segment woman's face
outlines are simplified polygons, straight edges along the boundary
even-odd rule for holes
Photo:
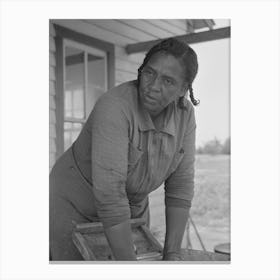
[[[164,108],[174,101],[179,97],[184,95],[187,89],[187,84],[184,78],[185,75],[183,66],[180,64],[179,60],[172,55],[164,53],[159,53],[154,54],[143,68],[140,74],[140,82],[139,89],[140,99],[144,107],[149,113],[153,117],[157,116]]]

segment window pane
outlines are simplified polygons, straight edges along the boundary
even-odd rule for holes
[[[74,90],[73,93],[73,117],[76,118],[83,119],[84,117],[84,92],[81,90]]]
[[[64,125],[64,150],[67,150],[77,138],[82,128],[82,124],[81,123],[77,123],[65,122]]]
[[[106,58],[100,55],[95,55],[88,53],[88,90],[86,96],[86,107],[87,117],[90,112],[95,104],[98,98],[106,91],[107,85],[106,64]]]
[[[82,128],[82,124],[80,123],[73,123],[72,126],[72,142],[74,142],[77,138],[80,133],[80,132]]]
[[[65,116],[68,117],[72,117],[72,92],[68,90],[66,90],[65,93],[64,100],[64,104]]]
[[[71,134],[72,124],[70,123],[64,123],[64,150],[67,150],[71,145],[72,144],[71,139]]]
[[[73,118],[84,119],[85,117],[84,92],[85,75],[84,70],[84,51],[71,47],[65,47],[65,90],[64,99],[65,117],[69,117]]]

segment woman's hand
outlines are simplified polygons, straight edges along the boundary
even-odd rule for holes
[[[131,226],[128,220],[124,222],[108,228],[105,228],[105,234],[113,254],[116,260],[131,261],[137,261],[133,242],[132,237]]]

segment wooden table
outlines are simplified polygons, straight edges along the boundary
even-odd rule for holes
[[[105,236],[103,227],[101,223],[86,223],[84,224],[78,224],[74,230],[72,235],[74,243],[86,261],[115,261],[109,245]],[[162,261],[162,246],[152,234],[149,229],[145,225],[145,221],[142,219],[134,219],[130,220],[135,251],[138,261]],[[181,253],[185,262],[208,262],[229,261],[231,256],[215,252],[207,252],[198,250],[182,249]]]

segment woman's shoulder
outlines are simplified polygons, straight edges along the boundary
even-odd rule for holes
[[[181,99],[180,99],[178,103],[178,106],[180,110],[179,111],[185,116],[193,115],[194,113],[194,107],[191,102],[191,101],[185,98]]]
[[[102,95],[97,101],[94,107],[93,111],[105,114],[111,112],[111,113],[120,111],[123,113],[127,114],[131,111],[133,111],[134,106],[137,93],[137,90],[135,86],[134,81],[128,81],[130,82],[123,83],[111,89],[107,92]]]
[[[184,98],[184,103],[178,104],[179,110],[177,111],[179,114],[179,118],[182,126],[185,127],[189,128],[196,127],[196,124],[194,107],[191,102],[190,100]]]
[[[101,97],[106,96],[106,97],[111,96],[118,98],[125,98],[135,92],[137,92],[136,81],[134,80],[130,81],[128,81],[115,86],[102,95]]]

